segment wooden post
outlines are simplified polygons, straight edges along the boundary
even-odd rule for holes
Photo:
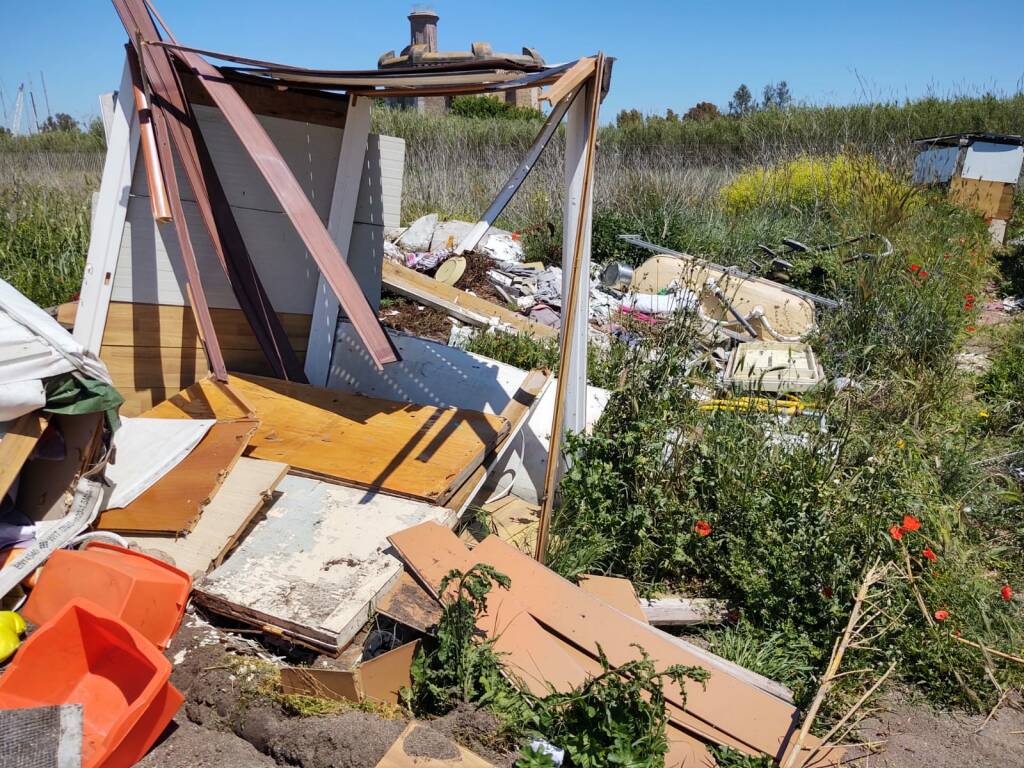
[[[594,80],[590,79],[584,87],[583,97],[575,100],[568,113],[566,131],[565,170],[565,196],[563,212],[562,291],[562,335],[571,334],[568,340],[569,362],[568,373],[560,387],[564,398],[564,419],[561,427],[562,431],[581,432],[586,425],[587,344],[588,334],[590,254],[591,244],[592,194],[584,194],[584,180],[588,158],[589,111],[593,96]],[[576,321],[570,329],[564,321],[567,314],[567,303],[573,280],[577,283],[575,317]],[[580,255],[574,266],[574,259],[577,249]],[[564,340],[561,347],[567,348]]]
[[[593,77],[586,84],[583,99],[576,99],[568,116],[566,156],[566,190],[564,214],[562,316],[559,370],[545,476],[543,503],[539,520],[535,558],[544,564],[548,542],[548,534],[561,467],[562,446],[565,432],[584,430],[586,422],[586,354],[588,337],[590,237],[596,139],[605,57],[599,52]]]
[[[73,334],[74,338],[87,349],[99,354],[114,280],[114,276],[124,228],[135,161],[139,146],[138,119],[134,104],[132,81],[129,65],[126,59],[108,134],[107,151],[93,218],[93,224]]]
[[[350,257],[350,243],[366,154],[371,115],[372,99],[351,94],[349,98],[341,147],[327,226],[328,232],[345,259]],[[339,302],[321,273],[319,277],[304,369],[309,383],[318,386],[327,386],[339,312]]]

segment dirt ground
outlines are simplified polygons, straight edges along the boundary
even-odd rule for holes
[[[890,705],[885,713],[865,722],[859,730],[863,741],[886,741],[879,751],[855,763],[863,768],[1006,768],[1024,766],[1024,711],[1021,700],[1006,701],[986,722],[986,716],[934,711],[926,705],[897,702]]]
[[[257,645],[211,626],[189,609],[181,629],[166,653],[173,663],[172,683],[182,692],[186,701],[163,737],[139,765],[148,768],[235,768],[284,765],[306,768],[374,768],[408,724],[406,719],[387,719],[376,714],[355,710],[332,715],[299,717],[288,713],[272,699],[259,694],[260,669],[266,665],[269,653]],[[403,746],[410,756],[457,757],[456,741],[502,768],[511,768],[512,757],[492,749],[496,720],[485,712],[464,707],[414,730]]]

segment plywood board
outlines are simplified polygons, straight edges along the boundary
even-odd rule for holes
[[[647,624],[647,620],[633,586],[632,582],[624,578],[595,575],[580,576],[579,587],[585,591],[599,598],[608,604],[629,616]]]
[[[415,747],[416,739],[415,733],[417,729],[428,727],[413,720],[376,766],[379,768],[494,768],[493,764],[488,762],[466,749],[452,742],[452,746],[458,751],[459,757],[442,759],[419,755]]]
[[[491,530],[503,540],[524,552],[532,553],[535,549],[540,507],[513,495],[510,495],[496,501],[483,505],[483,510],[488,516]]]
[[[39,413],[26,414],[11,422],[0,424],[0,500],[5,496],[31,454],[47,424],[47,417]]]
[[[440,310],[471,325],[489,327],[495,318],[499,324],[511,327],[516,333],[523,333],[539,338],[552,338],[558,335],[557,330],[531,320],[508,309],[403,266],[386,258],[383,262],[383,284],[394,292]]]
[[[202,346],[192,312],[185,306],[118,302],[112,302],[109,307],[103,341],[104,347],[157,347],[188,348],[201,351]],[[220,344],[225,353],[231,350],[258,351],[260,347],[242,311],[237,309],[211,308],[211,316]],[[278,312],[278,317],[294,349],[299,352],[305,351],[310,325],[310,315]]]
[[[401,699],[401,689],[412,687],[411,665],[420,645],[419,641],[413,641],[361,663],[357,668],[362,693],[369,700],[398,706]]]
[[[472,411],[415,406],[336,392],[322,388],[259,377],[232,375],[230,385],[254,411],[261,424],[245,455],[287,463],[294,469],[357,486],[443,504],[481,464],[488,453],[509,430],[509,420]],[[167,418],[236,418],[245,414],[212,380],[201,381],[153,409],[146,415]]]
[[[109,509],[100,513],[96,523],[97,529],[124,532],[164,532],[173,534],[192,530],[197,523],[204,509],[217,494],[222,482],[233,467],[260,424],[252,418],[215,423],[190,454],[126,507]]]
[[[397,578],[403,567],[386,542],[390,534],[425,521],[443,522],[448,517],[444,509],[423,503],[290,475],[279,484],[280,495],[268,506],[266,513],[222,564],[196,585],[196,600],[208,609],[260,627],[273,627],[275,632],[333,654],[347,644],[368,619],[371,603]]]
[[[441,617],[441,604],[430,594],[407,572],[403,570],[393,585],[376,600],[373,607],[375,611],[397,622],[426,634],[433,634]]]
[[[701,737],[740,748],[750,754],[761,752],[777,755],[791,736],[796,717],[794,708],[747,682],[734,678],[720,667],[708,665],[710,654],[694,653],[666,640],[663,633],[608,607],[603,601],[586,593],[493,536],[467,555],[452,533],[436,526],[426,525],[391,536],[391,542],[426,584],[436,587],[451,561],[464,568],[478,562],[487,562],[512,579],[511,596],[518,599],[533,618],[588,655],[596,657],[598,643],[614,664],[622,664],[638,655],[634,643],[646,649],[659,668],[674,663],[703,666],[712,672],[703,690],[692,690],[686,699],[674,684],[666,687],[667,700],[679,708],[680,724]]]
[[[949,197],[956,204],[978,210],[985,218],[1010,219],[1013,213],[1015,187],[1011,184],[1001,182],[963,178],[954,178],[950,185]]]
[[[272,493],[288,471],[287,465],[276,462],[264,461],[242,457],[230,471],[211,502],[204,508],[197,525],[186,535],[177,537],[153,534],[135,534],[129,539],[145,550],[156,550],[170,557],[176,566],[192,575],[195,580],[220,564],[260,511],[272,499]]]
[[[330,700],[360,702],[362,698],[356,670],[330,669],[322,669],[302,667],[285,667],[280,670],[282,693],[287,694],[307,695]]]

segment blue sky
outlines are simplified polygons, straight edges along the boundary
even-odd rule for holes
[[[708,100],[724,107],[738,84],[745,81],[757,95],[765,83],[787,79],[795,99],[816,103],[845,103],[981,91],[1016,92],[1024,79],[1024,19],[1012,10],[978,12],[963,3],[904,0],[845,2],[681,2],[516,0],[506,3],[435,0],[431,5],[440,14],[439,35],[441,49],[467,49],[472,40],[489,41],[496,50],[517,51],[525,44],[539,49],[548,62],[558,62],[601,49],[618,59],[604,120],[626,107],[662,113],[668,106],[681,113],[697,101]],[[331,68],[373,68],[380,54],[407,44],[409,2],[321,0],[159,0],[157,6],[180,40],[195,45],[293,64]],[[52,111],[67,111],[80,120],[98,112],[96,94],[118,87],[125,36],[111,5],[103,0],[56,0],[29,2],[5,0],[0,31],[0,83],[10,111],[18,82],[32,80],[41,120],[45,113],[39,72],[44,71]]]

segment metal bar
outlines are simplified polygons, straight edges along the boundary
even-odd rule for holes
[[[505,208],[534,167],[540,156],[552,138],[567,111],[580,91],[579,87],[557,104],[548,117],[520,164],[513,172],[490,206],[454,251],[458,255],[475,248],[489,228]]]
[[[539,519],[535,558],[543,564],[547,556],[548,537],[554,502],[555,490],[560,471],[566,389],[570,386],[570,360],[577,337],[575,333],[580,295],[580,283],[588,279],[580,268],[588,254],[584,253],[584,244],[589,241],[585,231],[588,227],[592,200],[595,153],[605,56],[602,52],[597,55],[596,67],[588,86],[588,118],[585,156],[580,201],[572,255],[572,279],[564,307],[560,348],[559,372],[546,468],[543,503]],[[581,321],[588,322],[585,315]]]
[[[619,238],[631,244],[657,253],[691,259],[702,262],[713,268],[721,271],[726,274],[743,279],[757,279],[771,284],[784,292],[809,300],[831,309],[837,309],[841,302],[756,276],[733,267],[728,267],[714,263],[706,259],[679,252],[641,239],[638,235],[620,234]]]
[[[148,99],[143,88],[143,80],[138,58],[133,47],[125,46],[132,78],[132,88],[139,127],[140,141],[150,194],[150,204],[153,217],[157,222],[164,223],[171,221],[172,215],[163,173],[158,154],[152,122],[152,115]]]
[[[177,52],[185,64],[191,68],[201,84],[216,104],[265,179],[323,274],[377,366],[399,360],[398,354],[362,292],[354,276],[309,200],[265,130],[232,86],[223,80],[215,68],[199,56],[189,52]]]

